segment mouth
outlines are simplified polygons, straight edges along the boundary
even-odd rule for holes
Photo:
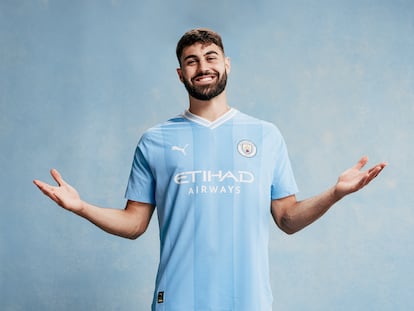
[[[217,77],[217,74],[204,74],[202,75],[196,76],[196,77],[192,79],[194,84],[201,84],[199,85],[209,84],[214,81]]]

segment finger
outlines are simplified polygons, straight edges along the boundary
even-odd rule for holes
[[[355,166],[356,169],[359,170],[363,168],[366,164],[368,162],[368,158],[367,156],[363,156],[358,162]]]
[[[369,171],[374,170],[378,168],[383,169],[387,164],[386,162],[382,162],[380,163],[379,163],[371,168]]]
[[[45,191],[46,189],[52,187],[46,183],[43,182],[39,180],[34,180],[33,182],[41,191]]]
[[[61,186],[65,184],[65,182],[58,171],[55,169],[51,169],[50,173],[51,173],[52,176],[59,186]]]
[[[373,168],[369,171],[369,181],[370,181],[378,176],[382,170],[383,170],[385,166],[379,165]]]
[[[368,184],[379,175],[379,174],[383,169],[386,166],[376,166],[372,168],[366,173],[366,175],[363,179],[363,183],[362,187],[364,187]]]
[[[52,186],[48,184],[38,180],[34,180],[33,182],[39,189],[43,194],[51,198],[51,199],[56,201],[56,196],[54,192],[55,187]]]

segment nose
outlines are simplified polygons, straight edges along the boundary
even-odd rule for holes
[[[207,71],[208,67],[208,65],[207,61],[203,60],[200,60],[199,63],[198,67],[198,71],[201,72]]]

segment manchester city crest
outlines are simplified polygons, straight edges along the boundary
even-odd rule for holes
[[[254,143],[248,140],[243,140],[238,143],[238,151],[242,156],[250,158],[255,156],[257,151],[257,149]]]

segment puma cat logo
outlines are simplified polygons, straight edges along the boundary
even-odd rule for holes
[[[171,147],[171,150],[181,152],[185,157],[186,155],[186,148],[190,145],[188,144],[187,143],[184,147],[174,146]]]

